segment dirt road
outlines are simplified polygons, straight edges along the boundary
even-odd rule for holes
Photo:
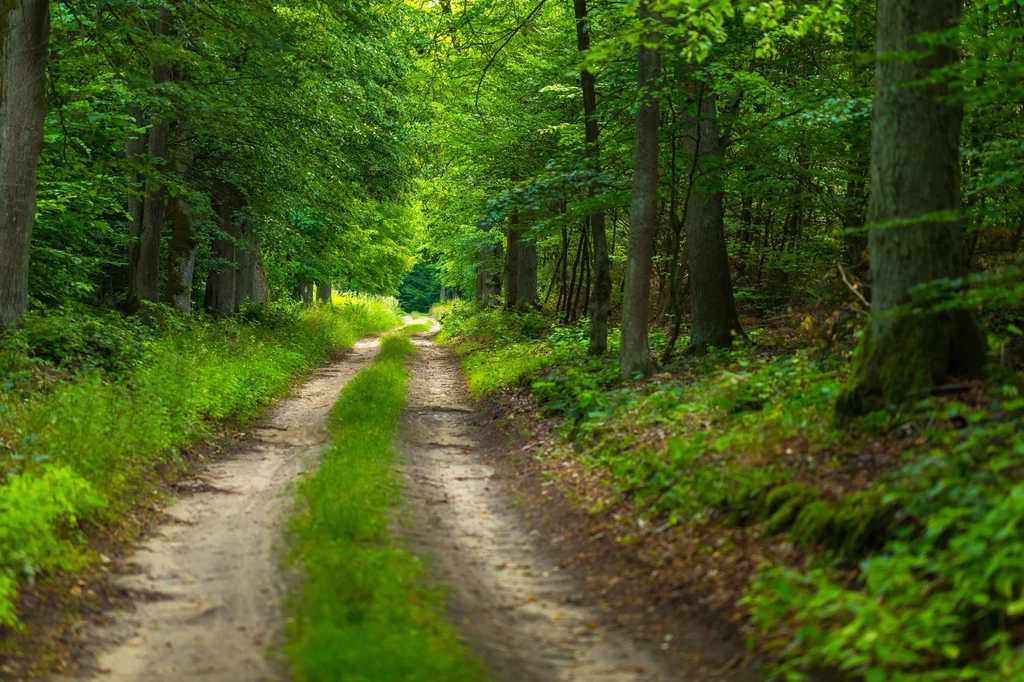
[[[291,398],[281,401],[229,457],[212,466],[206,477],[206,485],[168,510],[168,518],[129,560],[138,572],[121,577],[122,585],[136,597],[135,612],[116,614],[113,624],[91,635],[91,647],[97,652],[95,671],[81,679],[99,682],[267,682],[287,679],[279,664],[266,657],[267,646],[277,641],[285,623],[280,604],[287,589],[281,568],[284,526],[293,502],[288,487],[313,463],[326,435],[329,412],[344,385],[377,356],[378,340],[363,340],[341,360],[324,369]]]
[[[650,644],[636,642],[602,624],[601,615],[586,605],[577,584],[541,549],[539,540],[524,523],[492,479],[494,471],[479,454],[480,418],[466,393],[458,362],[449,349],[439,347],[421,337],[414,340],[418,348],[402,430],[406,502],[411,549],[427,557],[432,576],[452,589],[450,612],[454,622],[502,682],[670,682],[679,678],[667,669]]]

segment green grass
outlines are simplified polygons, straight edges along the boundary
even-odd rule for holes
[[[400,482],[392,467],[397,424],[405,401],[407,377],[403,359],[414,349],[405,333],[394,333],[384,337],[379,360],[347,384],[331,414],[331,444],[324,450],[320,469],[300,486],[299,500],[305,511],[295,522],[295,556],[305,575],[305,583],[293,603],[294,614],[287,649],[298,682],[469,682],[484,679],[480,668],[459,645],[454,630],[443,622],[441,593],[422,585],[422,565],[388,533],[400,495]]]
[[[219,321],[167,318],[157,330],[115,318],[93,318],[83,311],[52,311],[34,319],[0,348],[0,486],[0,624],[15,624],[17,616],[13,605],[20,583],[49,572],[76,569],[93,558],[75,530],[82,519],[113,526],[137,503],[152,494],[152,481],[158,466],[178,466],[180,449],[211,433],[213,424],[227,420],[250,421],[266,405],[286,392],[298,374],[326,361],[333,352],[367,334],[393,328],[400,320],[394,300],[349,297],[335,306],[306,311],[280,306],[249,310],[237,318]]]

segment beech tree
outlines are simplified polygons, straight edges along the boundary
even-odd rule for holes
[[[957,378],[980,377],[986,358],[985,341],[971,313],[963,310],[932,311],[925,305],[910,307],[912,289],[927,283],[958,278],[966,272],[966,258],[963,219],[961,215],[960,145],[963,109],[948,84],[948,70],[958,59],[956,47],[944,42],[936,45],[918,39],[925,34],[940,35],[957,26],[961,11],[960,0],[878,0],[877,39],[879,60],[876,69],[868,219],[873,225],[869,237],[873,313],[860,346],[857,368],[837,406],[839,415],[855,415],[896,403]]]
[[[19,322],[28,305],[30,243],[36,213],[37,171],[39,155],[42,149],[46,108],[46,69],[50,28],[49,0],[5,0],[0,10],[0,255],[0,329]]]
[[[733,296],[729,259],[726,246],[721,168],[725,153],[724,144],[718,123],[717,98],[708,86],[702,86],[696,100],[697,115],[687,137],[687,150],[694,158],[688,201],[685,209],[685,231],[687,239],[692,313],[691,318],[691,348],[700,353],[710,347],[726,347],[732,344],[734,338],[743,334]]]
[[[601,209],[589,214],[594,256],[594,287],[591,304],[589,353],[600,356],[606,352],[608,339],[608,318],[610,309],[612,284],[605,215]],[[595,172],[600,172],[599,135],[599,122],[597,118],[597,108],[595,76],[585,65],[581,70],[581,85],[585,126],[585,139]],[[573,0],[575,25],[579,53],[585,58],[590,49],[591,29],[588,19],[587,0]],[[589,197],[593,199],[597,193],[592,183],[588,190]]]
[[[620,361],[621,370],[626,377],[637,373],[650,374],[654,368],[654,361],[648,345],[649,304],[655,227],[657,212],[659,132],[659,105],[656,90],[660,72],[659,32],[652,30],[642,36],[637,62],[637,89],[639,101],[636,115],[633,169],[633,183],[627,258],[625,269]],[[651,12],[646,4],[641,7],[641,17],[649,23],[651,19]]]

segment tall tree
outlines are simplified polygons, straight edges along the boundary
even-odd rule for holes
[[[236,312],[236,239],[239,233],[239,215],[242,205],[242,197],[239,188],[228,182],[218,182],[215,187],[214,196],[220,232],[211,245],[213,256],[219,262],[210,270],[207,281],[204,305],[207,311],[215,316]],[[310,299],[313,291],[310,284]]]
[[[252,227],[250,221],[243,221],[236,249],[236,260],[238,264],[236,270],[235,295],[235,310],[239,309],[248,302],[258,304],[266,303],[269,295],[267,277],[259,245],[252,232]]]
[[[862,338],[856,370],[836,406],[839,416],[855,415],[892,404],[899,404],[910,395],[947,382],[952,378],[978,377],[982,372],[986,354],[985,341],[972,315],[966,311],[906,310],[912,288],[935,280],[960,277],[965,271],[964,228],[960,215],[960,141],[963,113],[941,71],[957,63],[957,50],[946,44],[933,44],[920,36],[949,32],[958,25],[961,9],[960,0],[879,0],[877,7],[877,55],[872,140],[871,179],[868,219],[874,226],[868,234],[872,288],[872,317]]]
[[[654,369],[654,361],[649,349],[648,336],[650,285],[657,214],[659,120],[659,106],[656,90],[660,72],[659,33],[651,27],[641,39],[638,57],[637,87],[639,103],[636,114],[632,193],[629,234],[624,286],[623,315],[621,334],[620,367],[625,377],[632,377],[635,373],[650,374]],[[646,2],[640,8],[641,20],[650,25],[653,17]]]
[[[610,261],[607,242],[605,213],[602,209],[589,215],[594,255],[595,277],[591,306],[589,352],[594,355],[602,355],[607,351],[608,320],[612,287]],[[599,139],[599,126],[596,114],[597,109],[595,79],[593,72],[584,66],[581,73],[581,85],[585,123],[585,138],[594,173],[600,172]],[[588,20],[587,0],[573,0],[578,52],[585,57],[590,48],[590,24]],[[591,199],[596,197],[595,183],[590,183],[588,192]]]
[[[129,296],[130,308],[136,308],[141,301],[157,302],[159,298],[159,269],[162,231],[166,208],[166,183],[159,173],[167,163],[170,116],[164,105],[155,107],[152,124],[148,134],[149,160],[154,166],[145,191],[137,249],[132,249],[132,255],[137,255],[137,260],[132,268],[133,274]],[[162,50],[153,58],[153,79],[157,88],[173,80],[172,68]],[[174,17],[170,8],[160,8],[155,28],[158,38],[165,38],[171,34]]]
[[[515,309],[518,305],[519,298],[518,291],[521,248],[520,244],[522,235],[518,211],[512,211],[509,216],[506,237],[504,279],[504,307],[509,310]]]
[[[538,293],[538,263],[537,242],[530,238],[525,238],[521,233],[518,246],[519,252],[517,259],[516,308],[520,310],[528,310],[536,308],[539,300]]]
[[[192,207],[187,189],[192,176],[192,148],[186,115],[183,111],[178,116],[174,130],[174,143],[173,164],[181,186],[167,198],[167,212],[171,228],[171,238],[168,246],[167,299],[176,310],[186,314],[191,311],[192,290],[197,249]],[[174,80],[187,83],[190,78],[188,69],[177,68]]]
[[[691,325],[691,348],[700,353],[711,347],[727,347],[742,332],[734,300],[724,229],[724,210],[721,177],[721,165],[725,150],[718,123],[716,96],[703,85],[696,101],[698,114],[688,137],[688,148],[695,156],[695,172],[690,180],[693,184],[685,211],[685,226],[687,241],[692,314]]]
[[[43,142],[46,107],[46,69],[50,29],[49,0],[5,0],[0,8],[0,256],[0,330],[18,322],[27,308],[30,246],[36,210],[37,170]]]
[[[316,285],[316,296],[318,304],[329,305],[332,303],[332,286],[329,279],[325,279]]]

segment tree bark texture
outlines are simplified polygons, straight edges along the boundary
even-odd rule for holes
[[[130,109],[132,119],[126,132],[126,159],[133,168],[130,184],[131,190],[127,199],[127,211],[129,218],[128,230],[131,241],[129,249],[128,284],[129,294],[128,309],[136,308],[136,303],[131,296],[137,276],[140,253],[140,242],[144,211],[143,197],[145,186],[138,169],[143,162],[149,136],[143,131],[145,124],[142,108],[136,105]]]
[[[186,190],[192,178],[192,152],[188,122],[180,117],[174,129],[174,166],[181,185],[177,192],[167,198],[167,211],[171,229],[171,237],[168,249],[168,266],[167,299],[176,310],[184,314],[190,313],[194,272],[197,249],[192,207]],[[188,71],[178,70],[174,79],[185,83],[190,79]]]
[[[594,289],[591,303],[589,352],[594,355],[603,355],[607,350],[608,322],[612,285],[605,215],[603,211],[597,211],[589,216],[594,255]],[[599,140],[599,125],[596,115],[596,90],[594,73],[584,68],[581,74],[581,85],[585,122],[585,138],[595,174],[600,171]],[[585,56],[590,48],[590,26],[587,20],[588,11],[587,0],[574,0],[578,52]],[[591,198],[597,196],[592,182],[588,190]]]
[[[528,239],[524,239],[521,232],[518,244],[516,294],[516,300],[515,307],[520,310],[528,310],[536,308],[538,304],[538,256],[536,242]]]
[[[155,175],[147,184],[138,247],[138,260],[135,266],[130,293],[131,307],[136,307],[140,301],[158,302],[159,298],[159,270],[161,237],[166,208],[166,193],[165,182],[159,175],[167,160],[169,125],[168,112],[159,109],[153,113],[154,118],[149,133],[149,155]],[[172,68],[159,56],[154,61],[153,68],[154,84],[159,85],[171,81],[173,77]],[[158,35],[167,37],[171,30],[173,17],[169,9],[163,8],[160,12],[156,28]]]
[[[498,262],[498,255],[496,247],[488,238],[480,248],[476,282],[476,301],[482,305],[488,307],[497,305],[501,294],[501,277],[495,266]]]
[[[963,221],[953,218],[961,209],[959,148],[963,114],[962,106],[949,98],[950,88],[943,82],[922,83],[937,69],[956,64],[956,51],[943,45],[932,49],[912,36],[947,30],[958,24],[961,8],[959,0],[879,0],[876,47],[881,58],[876,71],[872,140],[871,185],[867,219],[873,224],[868,240],[872,289],[872,317],[863,336],[854,375],[837,404],[837,416],[846,417],[901,403],[907,398],[953,379],[980,377],[986,357],[985,341],[972,314],[966,311],[913,312],[900,308],[909,301],[909,291],[915,286],[943,278],[956,278],[965,272]],[[908,53],[919,53],[915,59],[906,59]]]
[[[327,305],[331,305],[332,301],[332,286],[329,280],[325,280],[317,284],[316,289],[316,296],[318,304]]]
[[[624,376],[628,378],[638,373],[648,375],[654,371],[654,362],[649,349],[648,334],[650,288],[657,210],[659,107],[655,91],[660,72],[660,56],[658,50],[641,44],[638,57],[638,95],[641,101],[636,116],[632,200],[624,286],[623,315],[621,335],[620,367]],[[649,11],[645,5],[641,7],[642,16],[649,18]],[[647,39],[652,43],[657,43],[660,37],[652,34]]]
[[[313,307],[314,295],[314,286],[312,281],[302,281],[298,283],[296,290],[296,296],[302,303],[304,307],[309,308]]]
[[[521,251],[520,244],[522,231],[520,225],[518,212],[512,212],[509,217],[506,238],[504,278],[504,306],[508,311],[517,308],[518,299],[519,261]]]
[[[213,267],[208,275],[205,295],[204,306],[209,313],[216,316],[231,313],[237,311],[236,286],[236,261],[237,257],[236,240],[239,234],[239,222],[238,214],[242,205],[241,194],[237,187],[229,183],[219,182],[215,186],[215,205],[220,230],[223,234],[212,240],[211,248],[213,257],[222,263]]]
[[[691,349],[701,353],[711,347],[728,347],[742,332],[734,300],[724,229],[724,211],[720,169],[724,153],[724,145],[718,128],[716,97],[711,94],[700,97],[698,117],[689,136],[687,150],[697,155],[696,171],[693,176],[685,220],[691,301]]]
[[[240,310],[242,306],[248,302],[256,304],[265,304],[269,298],[269,292],[263,260],[258,244],[248,224],[243,221],[240,226],[236,249],[235,309]]]
[[[4,0],[0,5],[0,257],[0,330],[20,322],[28,304],[28,281],[31,237],[36,211],[37,173],[39,157],[42,149],[46,108],[46,68],[50,27],[49,2],[45,0]]]

